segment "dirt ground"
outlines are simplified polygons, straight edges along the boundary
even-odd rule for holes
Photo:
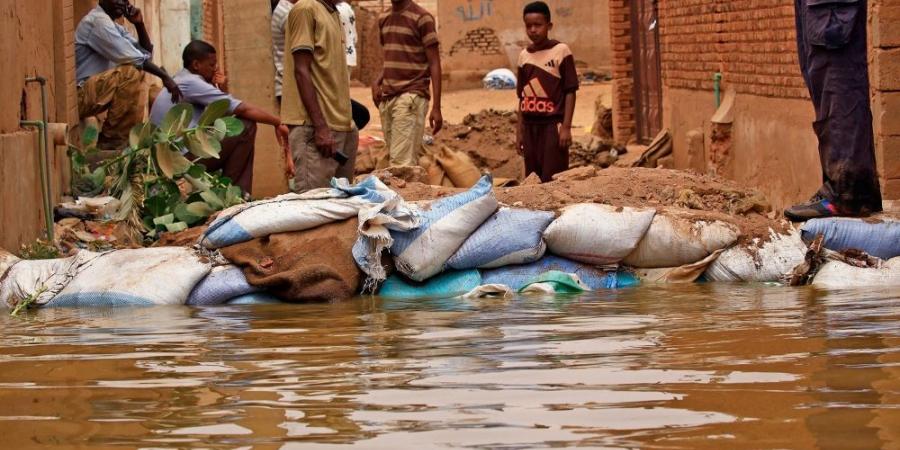
[[[515,111],[517,104],[516,92],[512,90],[493,91],[481,89],[472,89],[456,91],[445,92],[442,101],[442,111],[445,122],[458,124],[462,123],[466,115],[488,109]],[[579,89],[576,104],[576,109],[573,122],[573,135],[587,135],[594,121],[594,102],[598,96],[603,95],[606,106],[611,107],[612,101],[611,85],[607,83],[584,85]],[[363,134],[370,132],[381,133],[381,123],[380,116],[371,99],[371,89],[361,86],[351,87],[351,97],[367,107],[372,115],[372,121]]]

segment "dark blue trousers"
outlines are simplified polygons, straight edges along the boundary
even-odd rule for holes
[[[795,0],[798,48],[801,69],[815,108],[816,118],[813,127],[818,138],[823,180],[819,193],[849,213],[878,212],[882,210],[881,196],[876,165],[869,90],[866,22],[867,18],[866,0]]]

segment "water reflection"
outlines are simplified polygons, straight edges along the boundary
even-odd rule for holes
[[[0,353],[0,426],[5,448],[26,448],[45,445],[102,447],[423,448],[435,447],[532,448],[551,446],[689,448],[900,448],[900,296],[880,290],[833,292],[766,286],[695,285],[679,287],[653,287],[581,296],[478,301],[446,300],[389,302],[368,298],[330,305],[96,310],[45,310],[20,318],[3,317]]]

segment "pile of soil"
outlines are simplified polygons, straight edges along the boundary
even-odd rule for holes
[[[769,230],[786,231],[790,226],[787,222],[775,220],[775,216],[763,195],[756,191],[717,177],[676,170],[614,167],[602,171],[592,167],[583,167],[559,174],[557,180],[543,184],[536,184],[527,179],[521,186],[494,189],[498,200],[507,205],[537,210],[558,211],[567,206],[579,203],[601,203],[615,206],[652,207],[662,210],[669,208],[685,209],[698,219],[718,220],[734,224],[742,230],[742,241],[748,241],[754,238],[769,240]],[[431,200],[459,193],[462,189],[439,187],[416,183],[405,183],[402,187],[394,186],[407,201]]]
[[[445,124],[444,128],[436,137],[434,145],[439,147],[444,145],[452,149],[466,153],[480,169],[490,171],[496,178],[509,178],[519,180],[523,179],[524,165],[524,160],[517,154],[515,146],[517,117],[515,112],[490,109],[474,114],[470,114],[465,117],[462,124]]]

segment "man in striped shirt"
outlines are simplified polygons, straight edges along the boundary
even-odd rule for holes
[[[379,18],[381,44],[384,50],[384,70],[372,88],[374,101],[381,113],[384,134],[392,166],[406,166],[417,165],[422,146],[429,101],[432,97],[429,86],[433,88],[433,104],[429,120],[433,133],[437,134],[443,126],[441,110],[441,66],[435,20],[433,16],[412,0],[391,0],[392,8]]]
[[[273,47],[273,53],[275,69],[275,96],[280,107],[283,87],[284,69],[285,31],[285,26],[289,14],[296,0],[279,0],[274,6],[271,23],[271,28]]]

